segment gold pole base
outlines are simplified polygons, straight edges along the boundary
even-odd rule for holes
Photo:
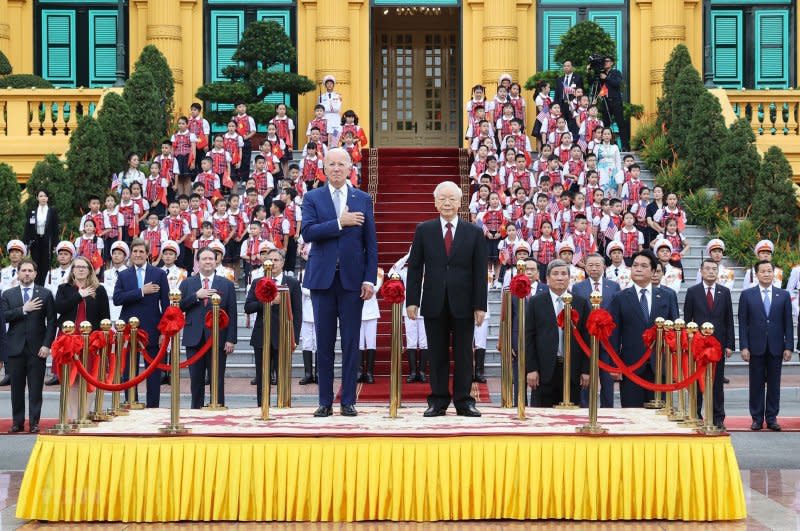
[[[104,422],[109,421],[114,417],[106,412],[94,412],[90,414],[89,419],[94,422]]]
[[[586,424],[576,428],[576,433],[587,434],[605,434],[609,430],[599,425]]]
[[[159,432],[164,434],[173,435],[182,435],[186,434],[191,433],[191,429],[187,428],[182,425],[178,424],[170,424],[164,427],[159,428]]]
[[[562,402],[558,404],[553,406],[554,409],[563,409],[561,410],[577,409],[580,407],[579,406],[573,403],[569,402]]]
[[[688,418],[679,424],[682,426],[696,428],[704,425],[702,420],[690,418]]]
[[[108,409],[106,413],[110,416],[114,417],[119,416],[125,416],[129,415],[129,411],[126,410],[122,408],[115,410],[111,409]]]
[[[254,417],[255,420],[264,421],[269,421],[273,420],[273,417],[269,416],[257,416],[259,417]]]
[[[97,425],[97,423],[87,418],[84,419],[78,419],[74,421],[72,425],[76,428],[87,427],[92,427]]]
[[[645,409],[661,409],[665,407],[665,402],[661,400],[653,400],[645,403],[644,406]]]
[[[213,403],[211,403],[206,406],[202,407],[202,410],[213,411],[217,411],[228,410],[227,406],[222,405]]]
[[[714,425],[708,426],[703,425],[695,430],[697,433],[705,435],[719,435],[725,433],[727,431]]]
[[[664,415],[668,416],[674,414],[674,410],[665,405],[663,407],[656,411],[657,416],[658,415]]]
[[[682,422],[686,420],[686,418],[682,413],[678,412],[673,412],[668,416],[668,420],[670,421],[677,422]]]
[[[134,403],[126,403],[121,406],[122,409],[130,411],[133,410],[141,410],[145,409],[145,404],[137,402],[132,402]]]
[[[71,424],[63,424],[59,423],[48,429],[47,432],[49,434],[66,434],[75,433],[80,431]]]

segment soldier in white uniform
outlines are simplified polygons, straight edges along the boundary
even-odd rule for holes
[[[127,268],[127,264],[130,254],[129,246],[123,241],[117,241],[112,244],[110,252],[111,256],[111,263],[104,273],[103,280],[104,287],[107,293],[114,293],[115,287],[119,274]],[[109,298],[110,310],[110,318],[114,321],[118,320],[120,315],[121,307],[114,304],[112,298]]]
[[[630,268],[625,265],[623,255],[624,251],[624,247],[622,243],[618,241],[611,241],[606,248],[606,254],[611,261],[610,265],[606,267],[605,272],[607,278],[619,284],[621,290],[629,288],[632,284]]]
[[[557,244],[556,249],[556,253],[559,258],[570,264],[570,280],[568,288],[570,291],[574,285],[585,280],[586,274],[583,269],[573,264],[574,250],[574,246],[571,240],[566,240]]]
[[[800,265],[797,265],[792,268],[786,289],[789,291],[792,303],[793,319],[796,322],[798,318],[798,314],[800,309],[800,301],[798,300],[800,293]]]
[[[379,267],[377,271],[377,281],[375,286],[375,290],[371,298],[364,301],[362,310],[359,345],[362,357],[361,364],[361,369],[358,381],[369,384],[374,383],[374,368],[376,352],[377,324],[380,317],[380,311],[377,299],[378,292],[383,282],[384,273],[383,269]]]
[[[507,267],[502,280],[502,289],[509,288],[511,279],[517,274],[516,264],[520,261],[525,261],[531,254],[531,249],[530,245],[527,241],[521,240],[514,245],[514,259],[512,264]]]
[[[716,262],[718,266],[718,278],[717,283],[731,290],[733,289],[735,277],[735,273],[734,269],[727,267],[722,264],[725,248],[724,242],[718,238],[714,238],[707,243],[705,249],[705,255]],[[701,270],[697,270],[696,283],[702,282]]]
[[[317,348],[313,309],[310,289],[302,287],[304,270],[301,270],[300,275],[298,279],[301,284],[302,300],[302,322],[300,336],[300,340],[303,358],[304,368],[304,377],[299,381],[300,385],[304,385],[312,383],[317,383],[316,366],[315,359]],[[307,259],[307,249],[310,248],[310,243],[305,247]]]
[[[232,269],[222,265],[222,261],[225,255],[225,246],[218,240],[214,240],[207,246],[214,251],[216,259],[216,267],[215,274],[227,279],[235,283],[235,273]]]
[[[763,260],[772,261],[774,249],[774,243],[765,239],[758,242],[754,249],[754,253],[759,261]],[[742,290],[747,289],[759,283],[755,279],[753,267],[746,269],[743,281]],[[783,270],[774,265],[774,272],[773,287],[782,288],[783,274]]]
[[[654,250],[658,259],[661,263],[664,274],[661,280],[661,285],[672,289],[677,295],[680,291],[683,279],[683,270],[670,264],[670,259],[672,255],[673,248],[669,240],[663,238],[655,241]]]
[[[486,383],[485,372],[485,360],[487,344],[487,340],[490,318],[490,313],[488,305],[483,323],[479,326],[475,326],[474,331],[474,360],[473,381],[481,383]],[[491,283],[490,278],[487,287],[487,291],[491,288]]]
[[[418,315],[416,320],[409,319],[404,302],[403,311],[406,349],[409,367],[409,372],[406,381],[407,383],[420,382],[424,383],[426,379],[425,375],[426,371],[425,365],[427,357],[427,339],[423,316]],[[390,270],[390,274],[395,273],[401,276],[401,280],[406,286],[407,278],[407,270],[406,266],[409,255],[408,253],[396,262]]]
[[[333,75],[326,75],[323,79],[323,84],[326,90],[320,93],[317,103],[321,105],[325,108],[325,118],[327,123],[328,143],[329,148],[338,147],[340,132],[341,134],[341,120],[342,98],[340,94],[334,91],[336,81]]]
[[[176,242],[172,240],[167,240],[162,246],[160,259],[163,263],[161,269],[166,272],[169,285],[171,290],[179,289],[180,283],[188,277],[186,270],[176,265],[177,258],[180,256],[180,245]]]
[[[76,253],[76,250],[72,242],[65,240],[58,243],[56,247],[56,258],[58,266],[49,271],[45,279],[45,287],[55,295],[60,285],[66,282],[71,271],[71,265]]]
[[[27,248],[21,240],[14,239],[7,242],[7,253],[10,261],[10,265],[0,270],[0,292],[10,289],[19,285],[17,274],[19,262],[27,255]]]

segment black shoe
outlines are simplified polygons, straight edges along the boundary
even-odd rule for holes
[[[486,350],[484,349],[475,349],[474,354],[475,373],[473,380],[479,383],[486,383],[487,381],[484,375],[484,369]]]
[[[729,384],[730,382],[730,380],[726,377],[723,378],[723,383],[725,384]]]
[[[340,416],[354,417],[358,415],[357,411],[354,406],[355,405],[342,405],[340,408]]]
[[[333,415],[332,407],[330,406],[319,406],[315,412],[313,413],[314,417],[328,417]]]
[[[9,375],[6,374],[1,380],[0,378],[0,386],[9,386],[10,384],[10,379]]]
[[[310,374],[306,373],[304,377],[299,380],[299,384],[301,385],[305,385],[313,383],[313,378]]]
[[[257,385],[257,378],[253,378],[252,380],[251,378],[250,385],[254,385],[253,386]]]
[[[32,434],[36,434],[40,433],[40,429],[38,424],[35,424],[30,427],[30,433]]]
[[[415,381],[421,383],[425,383],[426,381],[426,377],[424,371],[420,371],[416,373]]]
[[[481,417],[480,411],[472,404],[461,408],[457,408],[456,411],[457,415],[461,416],[474,417]]]
[[[162,374],[161,385],[169,385],[170,383],[170,375],[167,371]]]
[[[425,417],[430,417],[445,416],[447,408],[441,408],[433,406],[429,406],[425,411],[423,415]]]
[[[406,383],[412,383],[416,381],[417,359],[417,349],[409,349],[407,352],[408,363],[409,367],[409,371],[408,375],[406,379]]]
[[[758,431],[762,429],[762,422],[755,422],[755,421],[751,424],[751,428],[750,429],[754,431]]]
[[[364,376],[364,382],[368,384],[374,384],[374,369],[376,353],[375,349],[370,349],[366,351],[367,358],[366,367],[366,372]]]
[[[767,423],[767,427],[769,430],[778,432],[782,429],[780,425],[775,421]]]
[[[302,351],[304,367],[304,377],[300,379],[299,384],[302,385],[306,385],[314,382],[312,365],[313,363],[313,353],[310,351]]]
[[[9,428],[8,433],[19,433],[24,431],[24,426],[22,425],[12,425],[10,429]]]
[[[53,375],[43,383],[47,386],[51,386],[57,385],[61,384],[57,376]]]
[[[720,430],[727,431],[726,425],[723,423],[719,423],[716,425]]]

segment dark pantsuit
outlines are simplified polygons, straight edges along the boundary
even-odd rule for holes
[[[160,392],[162,377],[162,370],[156,369],[146,380],[146,399],[145,404],[147,408],[158,408],[160,404]],[[159,348],[158,345],[158,337],[148,343],[147,351],[152,360],[157,356]],[[129,369],[127,364],[129,360],[127,358],[125,368],[121,376],[121,382],[128,382]],[[136,376],[141,372],[140,365],[141,356],[137,354],[136,361]],[[138,402],[138,387],[137,385],[136,396]],[[123,394],[127,398],[127,391]]]
[[[429,407],[447,408],[451,400],[449,385],[450,337],[452,332],[453,357],[454,363],[453,393],[452,400],[457,409],[473,405],[475,401],[471,394],[473,366],[472,361],[472,341],[474,334],[474,320],[471,314],[466,318],[453,318],[450,311],[447,293],[445,291],[444,302],[441,313],[437,316],[425,316],[425,328],[428,341],[428,357],[430,364],[430,377],[431,393],[428,398]]]
[[[35,283],[39,285],[44,285],[46,277],[50,269],[52,253],[50,246],[50,238],[47,236],[39,236],[37,235],[30,246],[30,254],[31,258],[38,266]]]
[[[209,371],[212,363],[212,352],[210,347],[206,354],[195,363],[189,367],[190,376],[191,400],[191,409],[201,409],[205,404],[205,376],[207,371]],[[220,339],[219,345],[218,384],[218,401],[219,405],[225,405],[225,400],[224,385],[227,356],[224,351],[224,342]],[[211,330],[205,329],[198,347],[186,347],[187,359],[191,358],[208,340],[211,336]],[[235,321],[231,320],[231,326],[235,326]]]
[[[36,352],[31,352],[26,346],[26,351],[19,356],[9,357],[5,368],[11,380],[11,393],[12,415],[13,424],[17,426],[23,426],[25,418],[25,388],[27,383],[29,398],[29,416],[30,426],[39,425],[42,405],[42,394],[45,371],[45,359],[37,357]]]
[[[775,356],[767,352],[760,356],[751,356],[749,363],[749,407],[751,416],[754,422],[775,422],[779,411],[780,387],[780,382],[782,367],[782,356]]]
[[[322,375],[333,374],[334,350],[336,338],[337,320],[336,316],[352,316],[352,318],[344,318],[338,321],[341,339],[342,365],[341,405],[354,405],[356,401],[356,384],[358,369],[361,358],[358,344],[363,303],[359,291],[344,290],[337,270],[330,288],[326,289],[312,289],[312,303],[314,311],[318,350],[319,396],[321,406],[331,406],[334,398],[333,379]],[[336,315],[330,312],[331,308],[336,308]]]

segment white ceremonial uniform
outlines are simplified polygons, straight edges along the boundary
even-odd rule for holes
[[[166,271],[169,285],[171,290],[179,289],[180,283],[187,278],[187,274],[186,270],[177,266],[173,264],[171,267],[162,266],[162,270]]]
[[[623,290],[631,286],[632,282],[630,269],[622,263],[618,266],[610,265],[606,268],[605,272],[608,279],[618,283],[620,285],[620,289]]]
[[[319,95],[317,103],[323,105],[325,109],[325,118],[327,122],[328,146],[337,146],[341,129],[341,116],[342,98],[340,94],[334,91],[330,92],[325,91]]]
[[[45,280],[44,287],[48,289],[53,295],[55,297],[59,286],[67,281],[68,278],[71,271],[71,264],[65,268],[57,267],[50,270]]]
[[[475,326],[474,333],[474,337],[473,341],[475,349],[486,349],[490,317],[489,307],[487,305],[487,309],[483,323],[479,326]],[[487,285],[487,293],[490,286],[491,285]]]
[[[384,278],[383,270],[378,268],[377,280],[372,297],[364,302],[362,308],[362,317],[361,321],[359,346],[360,350],[372,350],[376,349],[377,324],[380,317],[380,311],[377,299],[378,292],[383,282]]]
[[[113,294],[119,273],[128,268],[123,264],[119,269],[111,268],[108,269],[104,272],[103,285],[107,293]],[[118,306],[113,303],[113,298],[109,297],[110,320],[115,321],[119,319],[121,311],[121,306]]]
[[[10,265],[0,270],[0,292],[13,288],[19,285],[18,274],[17,268]]]

